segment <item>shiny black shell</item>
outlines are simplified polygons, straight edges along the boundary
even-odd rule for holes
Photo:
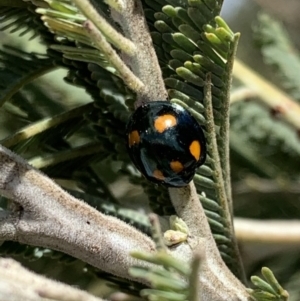
[[[165,185],[171,187],[179,187],[186,186],[192,179],[197,168],[204,163],[206,156],[206,143],[204,134],[200,126],[195,119],[189,112],[178,105],[167,101],[153,101],[139,107],[131,116],[127,124],[126,133],[126,142],[129,155],[136,168],[149,180],[155,183]]]

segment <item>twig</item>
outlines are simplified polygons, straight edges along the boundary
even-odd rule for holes
[[[192,260],[192,251],[198,250],[201,245],[203,248],[203,261],[201,262],[200,285],[200,295],[201,301],[218,300],[245,300],[249,301],[251,300],[245,289],[239,280],[237,280],[227,267],[221,258],[215,242],[212,236],[207,219],[201,204],[197,195],[196,189],[192,181],[188,186],[180,189],[176,188],[170,188],[169,191],[173,205],[178,216],[188,225],[190,232],[188,239],[187,244],[180,244],[174,251],[176,252],[175,256],[184,260]],[[225,293],[223,288],[227,288]]]
[[[176,213],[187,225],[189,229],[189,233],[194,236],[204,238],[211,238],[212,236],[204,211],[201,204],[195,187],[194,182],[190,182],[188,186],[181,188],[169,188],[169,192],[172,203],[175,209]]]
[[[188,300],[191,301],[201,301],[201,297],[200,299],[201,293],[201,288],[199,284],[198,277],[199,279],[199,273],[201,273],[201,262],[202,262],[204,258],[203,246],[201,249],[196,251],[194,254],[193,259],[191,265],[192,270],[190,274],[189,281],[189,296]]]
[[[23,160],[5,148],[0,146],[0,193],[20,205],[8,216],[0,216],[0,240],[13,240],[21,243],[48,248],[60,251],[82,260],[102,270],[121,277],[132,279],[128,272],[128,268],[139,263],[134,259],[128,254],[134,250],[142,250],[148,252],[155,251],[155,246],[153,241],[132,227],[115,218],[104,215],[82,202],[69,195],[51,180],[38,171],[34,169]]]
[[[231,48],[228,54],[228,60],[226,64],[226,78],[227,80],[225,84],[226,90],[225,88],[225,93],[223,98],[223,102],[222,113],[224,121],[220,128],[221,143],[220,148],[220,160],[222,168],[225,187],[227,198],[228,206],[231,214],[233,213],[232,204],[231,179],[230,171],[229,144],[229,133],[230,115],[229,117],[230,111],[230,97],[232,77],[232,72],[236,54],[240,34],[236,33],[234,36],[234,42],[229,44]]]
[[[149,216],[149,220],[151,225],[152,233],[152,237],[156,245],[156,249],[162,251],[166,251],[167,249],[163,239],[161,228],[158,217],[156,214],[150,214]]]
[[[125,2],[125,9],[120,13],[112,9],[111,15],[115,22],[120,24],[125,36],[134,43],[138,50],[135,56],[130,57],[125,54],[122,55],[124,59],[130,67],[133,72],[145,85],[144,89],[137,93],[137,98],[136,107],[140,106],[144,102],[167,99],[167,94],[163,80],[161,71],[151,38],[144,16],[143,8],[140,0],[131,0]]]
[[[82,25],[74,22],[69,22],[66,20],[56,18],[47,16],[48,15],[42,15],[41,19],[46,27],[50,29],[49,30],[52,34],[57,35],[62,37],[66,37],[69,39],[75,40],[78,42],[88,46],[92,47],[92,42],[87,33],[84,29]]]
[[[249,242],[258,243],[275,244],[279,244],[299,246],[300,244],[300,220],[290,220],[286,221],[278,220],[258,220],[242,218],[235,218],[234,223],[236,231],[236,235],[239,242]]]
[[[272,114],[283,119],[285,121],[294,127],[296,131],[300,132],[300,105],[295,102],[290,96],[283,92],[265,79],[260,76],[240,61],[236,59],[233,70],[233,76],[241,82],[247,87],[251,89],[258,95],[260,100],[268,107],[269,107]]]
[[[267,179],[259,177],[251,176],[247,176],[242,180],[234,183],[233,189],[235,194],[247,194],[258,192],[256,193],[273,194],[279,195],[277,194],[281,193],[293,195],[294,193],[296,198],[300,192],[300,181],[293,181],[286,179],[282,178],[272,179]]]
[[[48,155],[42,155],[31,158],[28,162],[34,167],[40,169],[47,167],[52,165],[52,166],[60,163],[78,158],[91,155],[95,155],[104,150],[103,145],[103,143],[99,142],[94,142],[86,144],[85,144],[81,146],[72,148],[73,149],[69,149],[62,151],[58,151],[52,154]]]
[[[210,85],[211,81],[210,74],[207,74],[207,81],[205,89],[204,102],[206,119],[207,121],[206,125],[207,139],[208,140],[207,144],[208,152],[212,158],[213,164],[214,169],[212,174],[214,179],[216,195],[220,203],[229,228],[232,234],[231,216],[227,199],[221,164],[220,157],[218,150],[216,134],[214,121],[212,101]]]
[[[44,119],[33,123],[17,131],[12,135],[0,141],[3,146],[10,147],[20,142],[21,141],[29,138],[47,130],[73,118],[82,116],[85,112],[89,112],[93,107],[95,103],[90,103],[79,107],[55,116]]]
[[[120,74],[125,83],[134,91],[138,93],[144,90],[144,85],[139,78],[135,76],[132,72],[125,64],[118,55],[102,34],[95,26],[92,22],[88,20],[83,25],[86,30],[90,36],[91,40],[94,42],[96,47],[103,52],[107,59],[117,70]]]
[[[194,251],[198,249],[200,245],[204,246],[204,256],[203,265],[201,271],[201,275],[202,281],[200,285],[201,291],[203,291],[200,296],[203,296],[204,292],[211,294],[211,290],[217,291],[222,289],[219,286],[227,286],[227,282],[230,277],[231,285],[230,283],[231,290],[226,300],[235,300],[234,293],[235,290],[241,292],[241,284],[228,269],[222,260],[213,237],[205,214],[193,182],[192,181],[189,185],[183,188],[169,188],[170,197],[177,214],[188,225],[190,235],[188,238],[188,243]],[[189,258],[189,253],[181,251],[184,255],[184,258]],[[246,298],[248,301],[248,297],[245,296],[240,298]],[[207,89],[208,93],[210,95],[210,89]],[[210,104],[211,112],[213,107]]]
[[[230,101],[230,105],[232,105],[238,102],[248,100],[252,98],[257,97],[257,93],[252,90],[252,89],[246,87],[242,87],[236,89],[231,92]]]
[[[41,301],[53,300],[62,301],[99,301],[103,300],[71,286],[51,280],[31,272],[24,268],[17,262],[11,259],[0,258],[0,299],[8,301],[18,300]]]
[[[53,66],[52,64],[50,65],[44,66],[41,68],[33,71],[27,74],[27,76],[23,78],[23,80],[17,82],[17,84],[12,88],[14,89],[10,89],[0,101],[0,109],[4,103],[12,98],[14,94],[18,92],[22,87],[36,79],[41,76],[48,73],[53,70],[57,68],[57,66]]]
[[[116,10],[116,11],[121,12],[124,10],[125,6],[124,0],[104,0],[104,2],[105,2],[111,7]]]
[[[236,269],[238,272],[241,279],[245,282],[245,276],[234,232],[232,220],[232,215],[230,205],[228,201],[228,194],[226,194],[226,182],[224,185],[224,182],[220,157],[218,150],[215,128],[213,113],[213,110],[211,94],[211,86],[210,88],[211,80],[210,75],[208,73],[205,88],[204,103],[207,123],[206,123],[208,143],[207,143],[209,152],[213,160],[213,166],[214,168],[213,173],[214,181],[216,186],[215,189],[216,195],[218,199],[223,210],[222,211],[226,224],[232,244],[233,249],[236,262],[237,262]],[[230,134],[225,131],[222,133],[229,136],[225,139],[228,139]],[[229,162],[229,152],[227,159]],[[228,147],[223,145],[224,149]],[[227,144],[229,144],[229,140],[227,140]],[[227,122],[229,127],[229,120]],[[225,117],[229,118],[229,116]],[[230,181],[230,175],[229,178]],[[230,192],[231,195],[231,189]]]
[[[92,5],[90,1],[86,0],[72,0],[86,18],[92,22],[101,32],[104,35],[109,38],[110,42],[118,48],[126,53],[131,56],[136,52],[136,48],[134,44],[114,29],[96,10]],[[118,7],[121,8],[120,4]]]

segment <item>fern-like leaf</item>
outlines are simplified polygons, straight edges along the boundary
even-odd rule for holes
[[[292,43],[288,34],[280,22],[264,13],[258,14],[258,22],[254,28],[255,40],[261,49],[265,62],[275,68],[277,72],[282,80],[281,84],[290,94],[293,97],[300,102],[300,91],[298,79],[298,75],[300,71],[300,53]]]
[[[50,60],[47,56],[43,56],[35,54],[29,54],[25,52],[18,50],[10,48],[6,48],[6,51],[0,50],[0,107],[8,100],[18,91],[25,85],[35,79],[42,75],[51,71],[54,67],[51,58]]]

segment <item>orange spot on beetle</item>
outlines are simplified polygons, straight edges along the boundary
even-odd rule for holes
[[[153,177],[154,177],[159,180],[164,180],[165,178],[163,174],[160,170],[157,169],[153,171]]]
[[[140,141],[140,136],[137,130],[132,131],[128,136],[128,140],[129,146],[130,147],[135,144],[138,144]]]
[[[180,161],[171,161],[170,166],[172,170],[176,173],[178,173],[182,171],[184,167]]]
[[[194,140],[190,145],[189,148],[190,152],[198,162],[199,158],[200,160],[201,148],[200,144],[198,140]]]
[[[176,117],[170,114],[167,114],[160,116],[155,119],[154,126],[156,130],[160,133],[162,133],[169,128],[175,126],[177,123]]]

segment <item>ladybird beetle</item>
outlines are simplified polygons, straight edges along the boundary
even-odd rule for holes
[[[192,179],[197,168],[204,163],[206,156],[206,146],[204,134],[200,126],[192,115],[179,105],[165,101],[153,101],[139,107],[131,116],[127,124],[126,132],[127,150],[132,161],[139,171],[149,180],[158,184],[163,184],[169,187],[179,187],[186,186]]]

